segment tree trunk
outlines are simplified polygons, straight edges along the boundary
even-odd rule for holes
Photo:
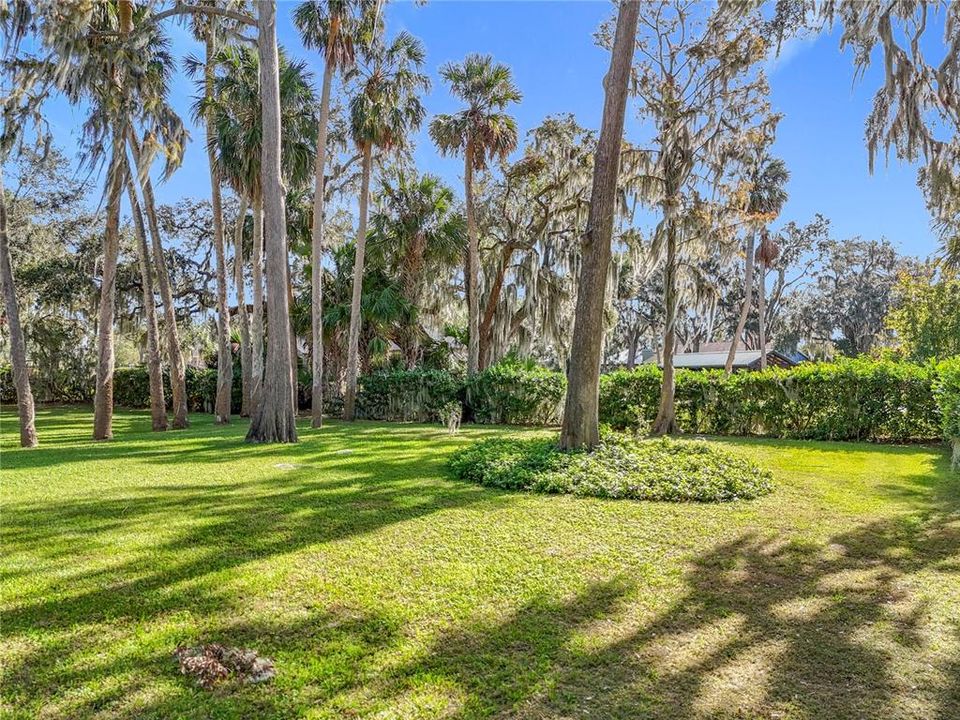
[[[157,320],[150,256],[146,236],[146,232],[143,215],[130,172],[125,172],[127,189],[137,246],[147,333],[147,357],[146,361],[149,377],[149,389],[152,427],[152,431],[165,431],[167,427],[167,420],[159,342],[159,330]]]
[[[322,287],[323,273],[322,263],[323,257],[323,239],[326,146],[328,130],[330,97],[334,66],[328,53],[325,63],[321,97],[320,114],[318,127],[312,233],[311,260],[312,265],[311,278],[311,328],[312,344],[311,426],[315,428],[322,428],[323,400],[323,325],[322,321],[323,301]],[[334,28],[331,26],[331,36],[328,40],[328,48],[336,40]]]
[[[347,379],[343,415],[344,420],[351,421],[355,419],[355,406],[357,386],[359,338],[361,326],[361,303],[364,268],[369,187],[371,170],[371,147],[368,143],[363,149],[362,181],[359,208],[360,215],[355,257],[348,342],[347,371]]]
[[[632,370],[635,368],[640,334],[639,329],[639,325],[635,325],[629,330],[626,365],[628,370]]]
[[[240,326],[241,346],[240,356],[241,362],[241,383],[242,387],[240,417],[249,417],[251,406],[251,365],[252,359],[250,329],[250,320],[246,302],[244,271],[243,246],[243,231],[248,205],[248,199],[246,194],[241,194],[239,207],[234,236],[234,281],[236,290],[238,310],[237,318]]]
[[[604,80],[605,96],[601,131],[597,147],[587,227],[582,238],[582,262],[571,347],[567,391],[560,442],[562,449],[593,448],[599,443],[598,407],[599,403],[599,379],[603,337],[603,321],[606,285],[610,261],[622,138],[629,77],[636,36],[639,5],[638,0],[624,0],[620,5],[609,71]]]
[[[758,301],[759,330],[760,358],[760,365],[761,369],[766,369],[767,365],[766,336],[766,287],[765,283],[766,273],[766,269],[765,265],[761,264],[759,276]]]
[[[262,394],[264,369],[263,365],[264,355],[264,295],[263,272],[263,214],[261,197],[258,193],[253,202],[253,245],[251,258],[252,272],[252,301],[253,305],[251,323],[251,417],[261,402]]]
[[[735,333],[734,332],[725,366],[726,373],[731,374],[739,342],[745,328],[752,302],[753,277],[754,273],[754,249],[756,237],[755,232],[747,236],[744,283],[744,299]]]
[[[20,426],[20,439],[21,447],[29,448],[36,447],[38,443],[34,420],[35,416],[34,403],[29,377],[29,369],[27,364],[25,339],[20,322],[19,309],[9,247],[7,228],[6,203],[2,174],[0,172],[0,285],[2,289],[10,343],[10,352],[14,383],[16,391]]]
[[[213,220],[213,238],[216,261],[217,293],[217,349],[218,365],[216,399],[214,411],[217,424],[230,423],[232,393],[233,365],[230,335],[229,310],[227,300],[227,275],[220,178],[213,146],[208,141],[207,146],[208,161],[211,184],[211,197]],[[212,16],[207,19],[209,25],[207,30],[205,68],[205,97],[208,102],[212,99],[214,86],[214,67],[216,18]],[[208,140],[215,135],[212,115],[209,111],[206,115],[206,135]]]
[[[98,360],[94,406],[94,426],[93,439],[98,440],[112,439],[113,379],[115,359],[114,352],[114,308],[116,292],[116,278],[119,248],[119,227],[120,205],[123,182],[123,149],[125,145],[125,131],[121,128],[116,128],[113,140],[113,152],[109,173],[106,206],[107,215],[103,243],[102,275],[98,321]]]
[[[284,193],[281,180],[280,160],[281,146],[279,77],[279,64],[276,34],[276,2],[264,0],[258,3],[258,44],[263,127],[262,136],[261,181],[263,200],[269,323],[266,368],[261,399],[255,410],[247,437],[248,442],[297,442],[296,415],[293,401],[291,349],[289,335],[289,309],[286,284],[289,273],[288,266]]]
[[[468,139],[465,150],[464,179],[467,231],[468,235],[467,272],[466,283],[468,310],[468,353],[467,372],[468,376],[476,374],[479,368],[479,350],[480,340],[479,317],[479,245],[478,232],[476,224],[473,191],[473,141]]]
[[[675,221],[671,219],[668,224],[666,248],[667,252],[664,276],[665,321],[662,364],[663,368],[660,403],[657,415],[651,431],[656,435],[673,434],[678,431],[675,414],[675,382],[674,359],[676,343],[676,325],[678,305],[677,280],[677,245]]]
[[[151,181],[147,169],[141,166],[141,150],[132,128],[128,132],[128,139],[141,187],[150,235],[155,268],[164,314],[166,345],[169,364],[173,411],[172,429],[186,429],[189,425],[189,411],[185,377],[185,363],[180,343],[171,283],[163,249],[156,212],[156,205]]]
[[[493,324],[499,299],[503,286],[507,269],[515,248],[512,244],[508,244],[501,253],[501,260],[491,286],[479,327],[480,346],[478,350],[479,354],[479,367],[482,371],[491,364],[491,356],[493,340]]]

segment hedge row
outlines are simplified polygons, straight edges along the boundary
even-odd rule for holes
[[[926,365],[856,359],[830,363],[808,363],[793,368],[729,374],[719,371],[679,370],[676,375],[676,410],[680,430],[688,433],[835,440],[910,441],[960,437],[960,359]],[[566,383],[563,373],[512,362],[496,365],[469,379],[440,370],[392,370],[360,377],[357,403],[358,415],[371,420],[432,422],[439,420],[442,407],[455,400],[465,404],[465,417],[481,423],[514,424],[557,424],[560,419]],[[661,370],[647,364],[635,370],[610,373],[600,379],[600,422],[622,429],[646,430],[655,418],[660,392]],[[118,368],[115,377],[115,403],[124,407],[147,407],[149,391],[146,368]],[[191,409],[198,412],[212,407],[216,384],[216,370],[188,368],[187,387]],[[14,400],[8,368],[0,368],[3,402]],[[239,408],[240,378],[234,378],[234,410]],[[326,410],[336,413],[336,397],[328,391]]]
[[[934,385],[934,389],[941,415],[942,431],[945,438],[952,442],[953,450],[952,464],[956,468],[960,468],[960,356],[940,363],[938,370],[938,376]]]
[[[754,435],[805,439],[893,441],[928,440],[940,437],[940,412],[932,389],[938,373],[935,366],[859,359],[827,363],[808,363],[789,369],[771,368],[764,371],[726,374],[722,371],[678,371],[676,377],[676,412],[679,426],[683,432],[724,435]],[[600,418],[617,428],[647,428],[656,417],[662,376],[657,367],[644,366],[637,370],[612,373],[601,378]]]

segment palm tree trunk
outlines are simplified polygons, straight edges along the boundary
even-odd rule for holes
[[[371,169],[371,147],[368,142],[363,149],[361,191],[359,201],[359,210],[360,214],[353,277],[350,322],[348,340],[347,373],[343,415],[344,420],[351,421],[355,419],[355,406],[357,386],[359,338],[361,326],[361,304],[364,269],[369,188]]]
[[[725,366],[726,373],[731,374],[739,341],[745,328],[752,302],[753,277],[754,273],[754,248],[756,237],[756,231],[747,236],[744,283],[744,299],[735,333],[734,332]]]
[[[38,443],[34,420],[35,416],[34,403],[29,377],[29,369],[27,365],[25,339],[21,325],[7,232],[6,201],[2,173],[0,173],[0,284],[2,288],[10,342],[10,352],[14,383],[16,391],[20,426],[20,439],[21,447],[29,448],[36,447]]]
[[[323,399],[323,326],[322,322],[323,300],[322,286],[323,272],[322,264],[323,254],[323,242],[325,163],[329,116],[329,107],[334,65],[328,55],[326,60],[323,79],[317,141],[315,189],[313,212],[311,260],[312,265],[311,280],[312,363],[311,410],[311,425],[315,428],[322,427]],[[331,36],[328,40],[328,47],[337,39],[332,27]]]
[[[600,365],[603,341],[605,292],[610,261],[622,138],[630,69],[633,56],[639,10],[638,0],[625,0],[620,5],[609,71],[604,79],[605,97],[601,131],[597,147],[587,227],[582,239],[582,262],[571,347],[575,349],[570,358],[567,390],[560,443],[563,449],[591,448],[599,444],[599,425],[598,418]]]
[[[211,182],[211,197],[213,220],[213,239],[216,261],[217,293],[217,351],[218,363],[217,386],[214,411],[217,424],[230,423],[232,393],[233,365],[230,337],[229,310],[227,302],[227,275],[220,178],[213,146],[207,142],[208,165]],[[208,102],[212,99],[214,83],[215,28],[216,20],[212,15],[208,20],[209,24],[206,40],[205,77],[205,98]],[[206,112],[206,134],[208,139],[215,135],[212,113]]]
[[[676,326],[678,307],[677,276],[677,245],[675,221],[670,219],[667,229],[666,248],[667,252],[664,273],[665,321],[663,350],[663,371],[659,409],[651,431],[658,435],[677,433],[675,406],[675,380],[674,357],[676,345]]]
[[[766,266],[761,264],[759,276],[758,301],[759,330],[760,358],[760,368],[765,370],[767,366],[766,335],[766,288],[765,284],[766,270]]]
[[[250,329],[250,320],[246,302],[243,251],[243,231],[248,205],[248,197],[241,192],[237,220],[234,235],[234,277],[237,299],[241,341],[241,374],[242,396],[240,413],[241,417],[249,417],[251,405],[251,365],[252,359]]]
[[[251,417],[262,399],[264,347],[264,305],[263,262],[263,214],[261,197],[258,193],[253,200],[253,244],[251,260],[252,270],[252,301],[253,305],[251,327]]]
[[[479,309],[479,242],[476,224],[473,190],[473,140],[467,140],[465,154],[464,177],[468,248],[466,267],[467,271],[466,284],[468,308],[468,353],[467,372],[468,376],[477,373],[479,369],[480,343]]]
[[[113,380],[115,359],[114,352],[114,308],[116,292],[116,278],[119,248],[119,227],[120,205],[123,182],[123,149],[125,145],[125,130],[120,126],[115,131],[113,142],[113,153],[109,172],[106,207],[107,213],[103,244],[100,302],[98,317],[98,360],[94,406],[94,426],[93,439],[106,440],[112,438]]]
[[[170,369],[170,380],[173,410],[172,429],[186,429],[189,425],[189,411],[185,377],[185,361],[180,343],[171,283],[163,249],[156,212],[156,204],[151,182],[147,169],[141,166],[141,148],[131,127],[128,133],[128,140],[142,191],[151,241],[154,264],[164,315],[165,332],[167,352]]]
[[[166,431],[167,421],[159,343],[159,336],[150,259],[145,227],[142,211],[130,173],[125,171],[127,191],[130,205],[138,251],[147,334],[147,363],[149,378],[149,389],[152,427],[152,431]]]
[[[296,415],[293,402],[291,346],[289,336],[289,309],[286,284],[289,273],[288,264],[284,196],[281,181],[281,147],[279,65],[276,31],[276,2],[263,0],[258,3],[258,44],[263,125],[262,138],[261,181],[263,200],[269,330],[266,371],[263,382],[262,397],[255,410],[247,436],[247,442],[296,442]]]

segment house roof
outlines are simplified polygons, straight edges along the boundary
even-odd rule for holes
[[[725,368],[728,352],[713,352],[680,353],[673,356],[674,368]],[[735,353],[733,367],[738,368],[754,367],[760,364],[761,350],[742,350]],[[782,366],[791,366],[796,364],[798,360],[774,351],[768,351],[767,356],[770,363]],[[644,360],[645,363],[658,363],[656,356]]]

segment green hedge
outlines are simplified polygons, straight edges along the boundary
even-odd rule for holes
[[[726,374],[722,371],[676,371],[676,407],[678,423],[683,432],[724,435],[755,435],[805,439],[893,441],[929,440],[939,437],[939,412],[932,388],[937,374],[935,366],[857,359],[830,363],[806,363],[791,369],[771,368],[765,371]],[[601,377],[600,418],[614,427],[646,429],[653,420],[658,407],[661,371],[650,365],[635,370],[615,372]]]
[[[941,425],[944,438],[951,442],[953,447],[952,465],[956,469],[960,468],[960,356],[941,362],[938,368],[938,376],[935,386],[935,392],[941,415]]]
[[[530,424],[558,424],[561,419],[566,388],[566,378],[562,373],[535,366],[512,362],[505,362],[490,367],[468,379],[465,388],[465,397],[475,422],[484,423],[519,425]]]
[[[431,422],[440,421],[440,411],[448,403],[458,399],[462,386],[462,379],[443,370],[413,369],[414,370],[396,369],[362,376],[358,379],[357,416],[368,419],[408,422]]]
[[[146,366],[118,367],[114,374],[114,404],[121,407],[136,408],[149,407],[149,374]],[[201,412],[212,408],[216,393],[217,371],[213,369],[189,367],[185,368],[185,378],[189,409],[193,412]],[[165,369],[163,375],[165,399],[168,407],[172,407],[172,397],[169,374]],[[240,378],[234,377],[234,396],[233,400],[234,410],[238,411],[240,403]]]

